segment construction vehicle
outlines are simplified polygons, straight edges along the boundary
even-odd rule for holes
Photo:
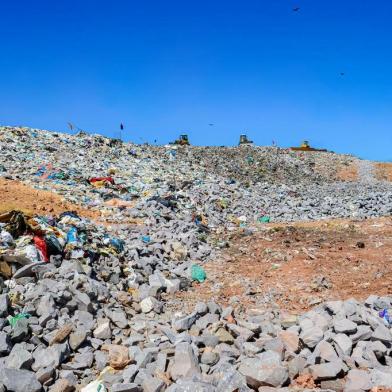
[[[242,145],[253,144],[253,141],[249,140],[245,134],[241,134],[240,136],[239,145]]]
[[[291,150],[295,151],[314,152],[327,152],[327,150],[325,149],[317,149],[310,146],[309,142],[305,140],[302,143],[299,147],[290,147]]]
[[[190,145],[189,139],[187,134],[181,134],[180,137],[170,144],[179,145]]]

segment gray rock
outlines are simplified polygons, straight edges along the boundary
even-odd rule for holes
[[[360,325],[357,328],[357,332],[355,333],[356,334],[350,335],[350,337],[354,344],[361,340],[369,340],[371,337],[373,332],[369,325]]]
[[[220,374],[219,381],[216,387],[216,392],[226,392],[231,391],[248,392],[252,391],[247,387],[245,377],[237,371],[233,369],[234,370],[225,371]]]
[[[149,296],[145,298],[140,302],[140,306],[143,313],[148,313],[154,310],[154,311],[158,313],[160,312],[161,304],[157,299],[151,296]]]
[[[196,321],[196,326],[202,330],[206,329],[210,324],[213,324],[219,321],[219,316],[216,314],[207,313]]]
[[[131,365],[127,367],[126,367],[123,372],[124,383],[132,383],[139,369],[140,368],[136,365]]]
[[[74,295],[74,299],[76,302],[79,310],[82,311],[92,312],[93,308],[90,298],[86,293],[83,293],[77,290],[75,290]]]
[[[50,294],[44,294],[40,299],[37,307],[36,310],[37,315],[40,316],[51,314],[55,313],[56,309],[55,304],[55,302],[52,295]]]
[[[379,340],[384,343],[390,344],[391,340],[392,340],[392,336],[390,331],[387,327],[383,325],[379,325],[374,331],[371,338],[373,340]]]
[[[209,350],[206,349],[203,353],[201,357],[201,363],[204,364],[212,366],[212,365],[216,364],[219,360],[219,354],[213,351]]]
[[[7,355],[10,351],[11,347],[10,344],[10,340],[7,333],[6,333],[2,331],[0,333],[0,355],[2,356]]]
[[[339,319],[334,321],[334,329],[336,333],[350,334],[354,334],[357,330],[357,325],[353,322],[352,321],[345,318],[341,319]]]
[[[94,358],[96,366],[98,370],[103,370],[106,366],[108,362],[108,354],[102,351],[95,351],[94,354]]]
[[[168,388],[167,387],[166,392],[216,392],[214,387],[212,385],[205,382],[199,381],[182,380],[178,380],[177,383],[173,384]],[[242,390],[238,392],[243,392]]]
[[[257,358],[247,358],[241,362],[238,370],[246,379],[248,386],[254,388],[258,388],[262,386],[269,386],[278,387],[283,385],[287,381],[288,377],[288,372],[287,368],[278,363],[274,360],[270,361]]]
[[[370,373],[366,371],[357,369],[353,369],[348,372],[346,380],[346,384],[343,392],[357,392],[366,391],[370,390],[372,386],[371,377]]]
[[[219,343],[219,339],[218,337],[207,332],[200,336],[195,338],[195,341],[197,345],[202,345],[206,347],[214,347]]]
[[[46,383],[48,380],[52,379],[55,374],[55,370],[53,367],[49,367],[47,368],[43,368],[39,369],[36,373],[36,376],[39,382],[42,384]]]
[[[300,374],[302,373],[305,368],[306,364],[306,360],[303,358],[299,356],[292,358],[288,363],[288,370],[290,379],[294,379],[295,378]]]
[[[216,332],[215,335],[219,340],[219,342],[223,343],[227,343],[230,344],[234,343],[234,337],[227,331],[223,328],[219,328]]]
[[[212,301],[209,301],[207,304],[208,309],[210,313],[214,314],[218,314],[220,315],[222,311],[222,309],[219,305]]]
[[[340,357],[347,356],[351,355],[352,349],[352,345],[353,345],[351,340],[347,335],[340,333],[333,337],[335,344],[336,349],[339,354]]]
[[[92,314],[86,311],[78,310],[77,310],[74,317],[76,321],[78,326],[82,327],[88,331],[91,331],[94,327],[95,322]]]
[[[186,342],[177,344],[175,351],[174,363],[171,369],[171,376],[174,381],[180,378],[184,378],[199,374],[200,370],[197,359],[194,353],[192,347]]]
[[[250,330],[246,328],[239,326],[235,324],[227,324],[227,327],[233,336],[238,337],[242,337],[244,341],[247,341],[251,339],[254,335],[254,333]]]
[[[72,392],[75,390],[75,386],[71,384],[71,382],[67,379],[58,379],[55,383],[55,384],[50,387],[49,392]]]
[[[128,326],[128,322],[126,314],[122,310],[118,309],[114,309],[111,311],[107,311],[106,313],[109,318],[117,327],[122,328],[122,329],[127,327]]]
[[[333,362],[338,360],[338,356],[334,349],[332,345],[326,341],[322,341],[316,346],[315,353],[316,358],[327,362]]]
[[[112,332],[110,326],[110,321],[108,320],[101,320],[103,321],[99,322],[97,327],[93,332],[94,337],[102,340],[111,339],[112,335]]]
[[[5,362],[5,366],[8,368],[17,369],[24,369],[29,370],[33,361],[33,358],[30,352],[26,350],[24,344],[15,344]]]
[[[179,332],[189,330],[191,327],[195,322],[197,318],[197,313],[193,313],[189,315],[173,321],[172,326],[175,330]]]
[[[195,306],[194,312],[196,313],[200,316],[204,316],[208,312],[208,308],[206,304],[203,302],[198,302]]]
[[[141,387],[134,383],[119,383],[111,386],[111,392],[141,392],[143,391]]]
[[[82,328],[78,328],[77,330],[70,334],[69,338],[69,342],[70,348],[74,351],[76,351],[85,341],[87,337],[87,331]]]
[[[0,370],[0,381],[7,389],[7,391],[20,392],[41,392],[41,385],[38,381],[35,374],[31,371],[18,369],[10,369],[4,368]]]
[[[336,378],[343,373],[343,367],[344,369],[343,362],[340,360],[334,362],[315,365],[313,365],[309,367],[310,373],[312,376],[316,381],[320,381],[332,379]]]
[[[320,384],[322,391],[329,392],[343,392],[344,390],[345,384],[345,380],[343,379],[332,379],[334,380],[329,380],[321,381]]]
[[[91,368],[94,358],[93,352],[87,351],[88,352],[78,353],[74,356],[73,361],[62,365],[62,368],[66,370],[80,370],[84,369]]]
[[[9,315],[10,303],[9,297],[8,294],[1,294],[0,297],[0,316],[1,318],[5,318]]]
[[[371,381],[372,385],[377,386],[389,388],[392,388],[392,373],[389,368],[388,371],[382,371],[377,369],[373,369],[370,371],[371,377]]]
[[[16,343],[22,342],[26,340],[28,338],[29,334],[29,323],[27,319],[23,318],[18,320],[15,324],[12,329],[11,338],[11,342],[15,344]]]
[[[153,377],[149,376],[151,377],[147,377],[144,379],[142,384],[143,392],[161,392],[165,390],[165,383],[161,380],[157,378]]]
[[[39,370],[41,368],[53,367],[56,368],[68,358],[69,354],[69,348],[67,342],[62,344],[55,344],[47,348],[39,348],[33,353],[34,363],[31,368],[35,371]]]
[[[306,346],[312,348],[316,346],[322,339],[324,335],[324,333],[322,329],[318,327],[311,327],[304,330],[302,331],[300,335],[301,340],[303,341]]]

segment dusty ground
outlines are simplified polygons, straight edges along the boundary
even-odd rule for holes
[[[377,179],[382,180],[388,181],[392,181],[392,163],[376,163],[375,166],[375,174]]]
[[[350,165],[346,166],[342,166],[337,170],[336,179],[339,181],[357,181],[358,179],[358,168],[357,163],[351,163]]]
[[[99,220],[100,216],[99,211],[94,211],[72,203],[67,202],[60,196],[52,192],[35,189],[29,186],[17,181],[0,178],[0,213],[12,210],[20,210],[29,214],[50,214],[57,215],[65,211],[76,211],[79,215],[87,218]]]
[[[250,235],[241,232],[231,235],[231,245],[217,260],[209,262],[204,266],[208,277],[207,281],[201,284],[195,283],[191,291],[179,294],[180,298],[190,305],[197,301],[213,298],[221,302],[235,306],[259,305],[276,303],[284,309],[291,311],[304,311],[323,301],[350,298],[364,299],[371,294],[387,295],[392,293],[390,277],[392,270],[392,218],[379,218],[360,222],[343,220],[289,224],[285,225],[269,225],[260,232]]]

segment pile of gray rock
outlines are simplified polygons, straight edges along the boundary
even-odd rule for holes
[[[70,213],[59,219],[52,217],[36,217],[23,232],[9,231],[9,226],[0,223],[0,271],[2,275],[16,271],[7,267],[30,254],[20,250],[42,246],[42,240],[53,234],[58,238],[60,250],[45,261],[43,252],[14,275],[0,284],[0,391],[31,392],[45,391],[54,392],[110,392],[271,391],[312,390],[358,392],[381,386],[392,388],[392,337],[389,322],[378,313],[392,308],[392,298],[371,296],[363,304],[353,300],[326,303],[301,316],[287,314],[261,305],[243,312],[211,302],[197,304],[192,313],[179,313],[165,300],[178,291],[185,290],[192,283],[191,267],[214,257],[222,246],[217,239],[224,231],[253,225],[262,217],[283,221],[340,217],[361,217],[389,215],[392,209],[392,186],[374,180],[366,169],[366,181],[350,184],[333,181],[333,170],[314,170],[319,166],[353,163],[353,158],[329,154],[304,155],[261,148],[181,148],[131,145],[92,135],[72,136],[22,128],[5,127],[0,132],[0,160],[2,175],[62,194],[67,199],[101,211],[112,220],[111,227],[104,228]],[[113,199],[131,203],[126,205],[106,204]],[[109,178],[92,185],[91,177]],[[13,225],[24,221],[14,218]]]
[[[302,390],[300,386],[295,387],[297,377],[307,375],[323,391],[342,391],[351,392],[368,391],[375,386],[392,387],[392,336],[390,327],[379,311],[392,308],[392,298],[371,296],[362,304],[354,300],[328,302],[300,316],[255,308],[239,315],[231,308],[222,308],[214,302],[197,304],[191,314],[171,314],[155,296],[151,295],[142,300],[86,273],[78,262],[65,259],[60,267],[49,266],[39,280],[18,279],[15,286],[0,296],[1,331],[0,336],[0,388],[15,392],[66,391],[158,391],[256,391],[260,392]],[[21,317],[11,320],[18,313]]]

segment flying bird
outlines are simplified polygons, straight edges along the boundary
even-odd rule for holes
[[[293,12],[298,12],[300,9],[300,7],[295,7],[294,9],[293,7]]]
[[[210,126],[214,126],[214,124],[210,123],[211,124],[207,124]]]
[[[121,122],[120,124],[120,129],[123,130],[124,130],[124,126]]]
[[[342,72],[341,71],[340,76],[345,76],[345,74],[346,73]]]

